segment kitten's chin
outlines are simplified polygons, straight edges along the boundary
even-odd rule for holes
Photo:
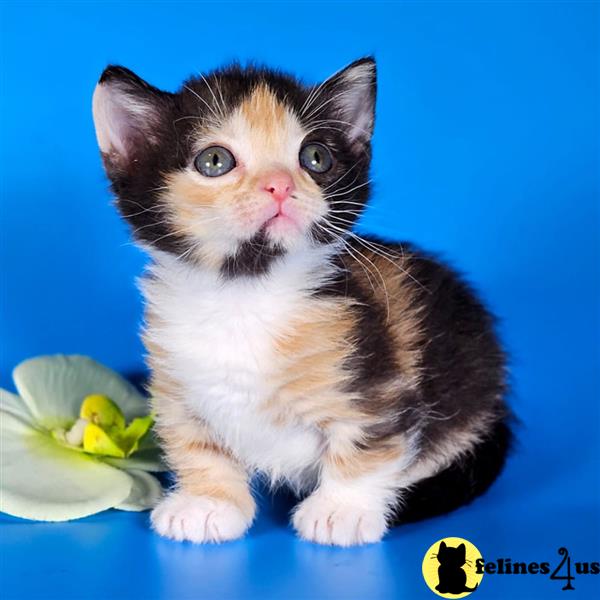
[[[259,254],[265,253],[279,256],[301,254],[306,251],[314,248],[315,244],[310,234],[300,225],[291,218],[283,216],[278,216],[265,224],[251,241],[254,251]]]
[[[296,245],[299,238],[303,237],[303,233],[300,227],[293,218],[284,214],[279,214],[269,219],[262,227],[267,237],[272,243],[286,247],[289,245]]]

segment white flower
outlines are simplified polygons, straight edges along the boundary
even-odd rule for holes
[[[114,507],[122,510],[139,511],[153,507],[162,494],[160,482],[147,471],[164,471],[157,445],[151,433],[145,434],[152,423],[146,399],[128,382],[113,371],[87,357],[57,355],[34,358],[19,364],[12,375],[19,395],[0,389],[0,510],[14,516],[45,521],[61,521],[79,518]],[[109,423],[106,419],[106,406],[110,413]]]

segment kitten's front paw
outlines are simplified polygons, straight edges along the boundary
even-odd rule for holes
[[[197,543],[217,543],[238,538],[244,535],[251,523],[252,519],[248,519],[236,506],[231,503],[206,496],[194,496],[179,491],[166,497],[151,513],[151,520],[154,530],[161,535],[179,541],[187,540]]]
[[[322,496],[317,492],[303,501],[297,508],[293,516],[292,522],[300,537],[306,540],[328,545],[351,546],[377,542],[381,540],[387,529],[385,517],[381,512],[374,510],[369,510]]]

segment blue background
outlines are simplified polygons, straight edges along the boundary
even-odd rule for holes
[[[316,82],[362,54],[375,53],[379,68],[378,114],[373,174],[377,190],[361,229],[413,241],[442,253],[469,276],[502,320],[501,333],[513,357],[514,408],[522,420],[520,443],[503,476],[482,500],[449,516],[394,530],[381,545],[349,550],[325,548],[297,541],[287,523],[287,500],[266,498],[260,520],[245,540],[217,547],[195,547],[160,539],[148,530],[147,514],[103,513],[76,523],[32,524],[2,516],[0,576],[4,598],[205,598],[434,598],[420,576],[422,556],[431,544],[444,536],[463,536],[476,544],[486,558],[557,562],[557,547],[567,546],[575,561],[600,560],[600,397],[599,96],[599,4],[591,2],[403,3],[211,3],[113,2],[5,2],[1,7],[2,100],[0,247],[1,305],[0,385],[11,388],[10,371],[19,360],[41,353],[86,353],[126,374],[142,370],[142,348],[138,339],[141,305],[134,281],[145,263],[111,205],[95,142],[90,106],[94,84],[107,62],[122,63],[157,85],[173,90],[185,76],[235,58],[258,59]],[[576,592],[561,592],[562,583],[543,576],[485,576],[476,598],[599,597],[600,576],[576,577]]]

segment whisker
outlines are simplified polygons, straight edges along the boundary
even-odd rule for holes
[[[127,214],[123,212],[121,213],[124,218],[132,218],[148,212],[153,213],[159,213],[163,210],[158,207],[150,207],[134,213],[129,213]]]
[[[363,238],[354,232],[351,231],[344,231],[349,235],[364,247],[383,258],[393,265],[412,280],[427,293],[430,295],[431,291],[413,276],[410,272],[399,265],[393,258],[405,260],[404,254],[398,255],[392,251],[378,244],[373,243]],[[343,232],[344,230],[336,227],[337,230]],[[333,228],[336,225],[329,223]]]
[[[216,120],[217,124],[220,120],[219,117],[215,111],[206,100],[205,100],[196,92],[188,86],[184,84],[184,88],[188,90],[191,93],[199,100],[204,103],[204,104],[211,112]]]
[[[161,241],[170,237],[186,235],[190,232],[186,230],[173,230],[153,241],[152,243],[155,244]]]
[[[329,230],[317,223],[314,224],[324,231],[329,235],[333,236],[337,240],[350,256],[352,258],[360,265],[363,270],[372,290],[374,294],[376,294],[376,290],[371,278],[373,274],[371,270],[366,267],[361,260],[356,257],[352,251],[352,248],[348,245],[347,241],[337,234]]]
[[[163,220],[156,221],[142,226],[133,230],[133,233],[136,234],[141,231],[150,227],[152,227],[160,225],[171,225],[171,222],[168,220],[163,219]]]
[[[196,242],[191,245],[187,250],[177,256],[176,255],[176,260],[182,260],[189,254],[201,247],[201,243],[200,242]]]
[[[299,113],[302,118],[305,114],[306,110],[308,110],[321,93],[324,88],[328,82],[335,75],[332,75],[323,81],[318,85],[314,87],[308,95],[307,98],[301,108]]]
[[[216,86],[218,91],[221,102],[222,109],[224,110],[226,105],[222,92],[221,81],[218,77],[215,77]]]
[[[337,179],[332,183],[325,187],[322,191],[325,192],[330,189],[338,183],[345,177],[357,166],[363,161],[359,160],[347,170]],[[359,175],[357,173],[352,181],[349,185],[352,186],[355,182]]]
[[[303,105],[300,110],[300,115],[303,116],[305,112],[314,102],[318,97],[323,89],[336,77],[343,71],[345,67],[342,67],[336,71],[328,77],[317,86],[311,92]]]
[[[366,204],[363,202],[359,202],[348,200],[338,200],[328,203],[332,206],[339,205],[354,205],[366,208]],[[369,209],[371,210],[375,207],[369,206]]]
[[[372,179],[362,183],[350,189],[339,191],[333,194],[323,195],[326,200],[348,194],[350,194],[355,191],[372,183]]]
[[[362,211],[352,210],[341,210],[331,209],[327,211],[327,214],[335,214],[352,215],[358,217],[362,216],[363,212]]]
[[[309,120],[315,115],[322,111],[324,107],[330,103],[350,94],[351,92],[344,90],[327,99],[321,103],[318,107],[312,110],[309,114],[305,116],[305,119]]]
[[[147,190],[146,191],[145,193],[152,193],[158,191],[168,190],[169,188],[169,186],[161,186]],[[128,201],[130,201],[129,199]]]
[[[319,126],[311,127],[311,128],[307,130],[307,135],[312,132],[324,129],[336,131],[337,131],[346,135],[347,131],[337,127],[322,125],[324,126]]]
[[[376,222],[385,226],[390,226],[390,213],[387,211],[369,203],[348,201],[342,200],[337,200],[329,203],[328,213],[353,214],[363,216],[363,215]]]
[[[371,136],[371,132],[361,128],[357,127],[356,124],[350,122],[337,119],[324,119],[317,121],[313,121],[314,124],[323,123],[321,124],[333,123],[346,124],[368,136]],[[344,129],[343,132],[347,133]]]
[[[201,121],[205,119],[201,116],[188,115],[190,116],[185,116],[177,118],[178,119],[173,120],[173,124],[174,124],[180,121],[185,120],[191,119],[195,120],[199,120]]]
[[[352,251],[357,252],[356,253],[370,264],[371,264],[378,274],[381,281],[386,300],[386,320],[389,320],[390,314],[390,305],[389,296],[385,280],[381,272],[375,263],[366,256],[356,248],[351,249],[349,245],[345,239],[346,250],[352,254]],[[333,225],[325,219],[322,220],[328,225],[331,226]],[[375,294],[375,289],[373,289],[373,290]]]
[[[222,120],[224,118],[223,111],[223,107],[219,105],[219,104],[215,95],[210,85],[202,73],[199,73],[202,79],[206,85],[214,100],[215,104],[219,110],[220,119]]]

